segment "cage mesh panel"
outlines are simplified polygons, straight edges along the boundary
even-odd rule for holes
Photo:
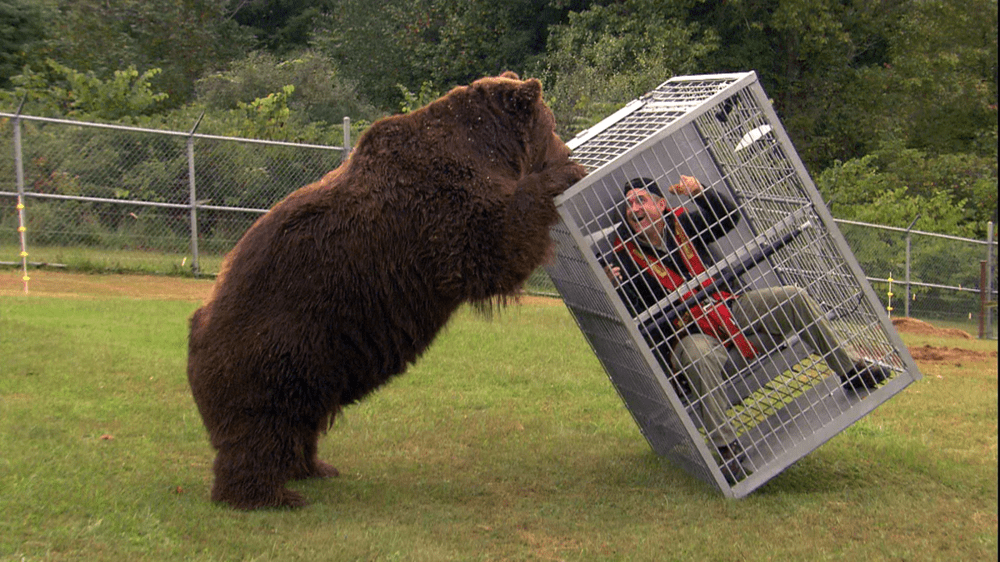
[[[704,100],[722,91],[738,79],[733,75],[724,75],[687,83],[674,83],[669,87],[662,85],[642,98],[645,103],[638,109],[616,123],[613,129],[598,133],[584,144],[574,150],[574,160],[592,170],[598,168],[632,149],[637,145],[662,129],[663,125],[681,117],[697,106]]]
[[[857,267],[822,205],[752,73],[746,74],[672,79],[610,119],[569,142],[576,157],[591,173],[558,200],[562,223],[553,229],[557,257],[548,272],[651,447],[730,496],[743,496],[910,384],[919,374],[863,278],[855,276]],[[738,208],[728,216],[709,217],[694,236],[726,234],[710,245],[704,273],[687,280],[653,305],[621,300],[612,283],[630,284],[654,294],[647,274],[624,275],[622,247],[643,248],[643,241],[624,225],[625,200],[622,187],[632,178],[651,178],[664,191],[670,208],[699,209],[693,197],[666,193],[683,176],[693,176],[707,189],[730,195]],[[675,369],[672,360],[675,326],[714,304],[708,294],[720,290],[740,295],[752,290],[786,286],[799,287],[812,301],[787,290],[799,308],[785,307],[757,311],[758,324],[742,327],[759,347],[756,357],[744,358],[734,337],[726,336],[729,358],[715,383],[691,378]],[[862,357],[891,368],[890,380],[877,389],[846,389],[841,378]],[[747,454],[741,465],[748,473],[730,473],[731,464],[721,462],[715,448],[733,436]],[[801,309],[813,306],[834,334],[826,338],[818,323],[805,324]],[[715,404],[726,418],[714,424],[707,417]],[[755,333],[795,325],[798,330],[782,334]],[[749,307],[749,301],[738,301],[726,306]],[[719,224],[736,223],[728,232]],[[612,281],[616,268],[622,279]]]

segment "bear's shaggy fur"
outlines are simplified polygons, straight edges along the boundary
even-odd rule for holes
[[[343,406],[358,401],[413,363],[463,302],[489,304],[493,298],[512,295],[551,251],[548,229],[558,220],[553,198],[585,175],[584,168],[569,159],[569,150],[555,133],[553,115],[543,102],[540,82],[507,73],[456,88],[421,110],[376,121],[360,139],[347,162],[315,183],[295,191],[257,221],[228,255],[210,298],[190,319],[188,376],[193,395],[216,453],[212,499],[243,509],[305,505],[303,496],[284,487],[286,480],[337,475],[336,469],[316,458],[317,440]]]

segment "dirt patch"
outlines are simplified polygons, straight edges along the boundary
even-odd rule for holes
[[[41,270],[29,270],[28,295],[67,298],[102,298],[110,296],[201,302],[207,298],[213,284],[212,280],[143,275],[86,274]],[[972,361],[997,361],[997,351],[979,351],[949,347],[934,347],[926,345],[922,347],[911,347],[910,352],[914,359],[921,362],[957,363]],[[947,338],[975,339],[963,330],[949,328],[939,328],[920,320],[909,318],[896,318],[891,321],[899,332]],[[0,296],[6,297],[25,294],[21,271],[8,269],[0,272]],[[521,295],[510,306],[562,306],[561,299],[548,297]]]
[[[112,296],[169,300],[184,300],[198,302],[203,300],[209,295],[213,281],[204,279],[193,279],[146,275],[91,274],[69,273],[45,270],[28,270],[27,295],[66,298],[102,298]],[[25,295],[25,284],[22,278],[22,272],[18,270],[4,270],[0,276],[0,297]]]
[[[515,303],[511,303],[515,305],[548,306],[562,306],[564,302],[559,298],[548,297],[542,296],[520,295]]]
[[[937,347],[926,344],[922,346],[913,346],[908,348],[911,355],[915,361],[922,363],[945,363],[959,365],[971,362],[996,362],[998,356],[996,351],[973,350],[954,347]],[[908,334],[934,337],[973,340],[973,336],[963,330],[952,328],[938,328],[929,323],[916,319],[903,317],[891,319],[893,324],[899,332]]]
[[[972,340],[973,336],[963,330],[951,328],[938,328],[926,322],[911,318],[904,317],[891,319],[893,324],[899,332],[917,335],[924,335],[936,337],[957,338]]]
[[[28,295],[67,298],[100,298],[114,296],[168,300],[203,301],[210,295],[213,280],[147,275],[86,274],[47,270],[29,270]],[[0,296],[25,295],[21,270],[7,269],[0,271]],[[538,296],[522,295],[509,305],[551,306],[562,305],[562,299]]]
[[[925,345],[921,347],[910,347],[909,352],[916,362],[926,363],[930,362],[943,363],[963,364],[969,362],[982,362],[989,361],[996,362],[998,356],[997,351],[980,351],[950,347],[933,347],[929,345]]]

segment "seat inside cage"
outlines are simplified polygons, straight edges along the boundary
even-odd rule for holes
[[[561,221],[552,231],[557,258],[547,271],[652,449],[735,498],[747,494],[902,390],[920,376],[796,155],[754,73],[674,78],[569,142],[574,158],[588,168],[590,174],[557,200]],[[725,455],[738,451],[738,465]]]

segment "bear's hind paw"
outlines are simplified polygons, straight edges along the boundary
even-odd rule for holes
[[[327,463],[316,459],[311,467],[300,466],[289,473],[288,478],[291,480],[302,480],[314,478],[325,478],[336,477],[340,475],[339,470]]]
[[[326,462],[317,460],[315,464],[315,468],[312,477],[325,478],[338,477],[340,474],[339,470]]]
[[[300,493],[284,488],[279,488],[275,492],[264,495],[246,495],[228,494],[213,490],[213,500],[218,502],[225,503],[234,508],[246,511],[271,508],[296,508],[303,507],[309,504],[305,497]]]

